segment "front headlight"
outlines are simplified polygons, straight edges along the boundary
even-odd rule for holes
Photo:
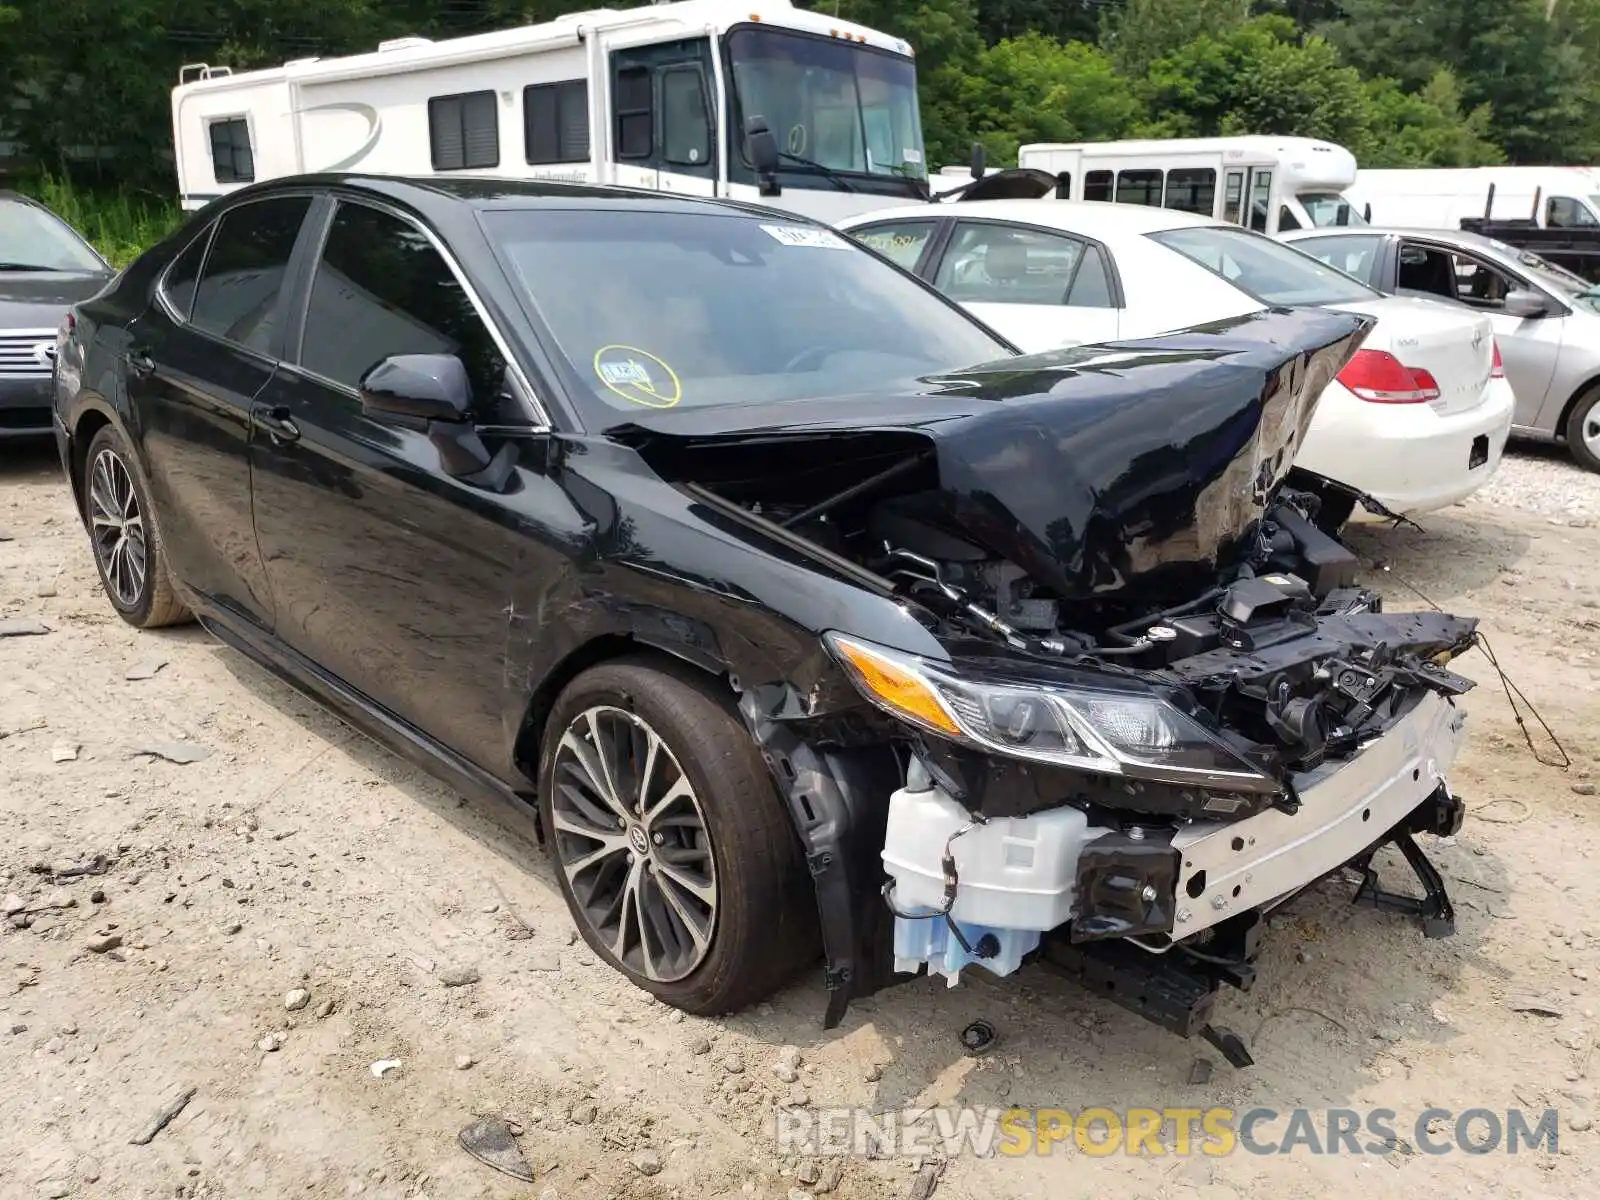
[[[929,732],[999,754],[1100,773],[1185,785],[1258,793],[1280,791],[1278,783],[1247,762],[1194,719],[1155,694],[1075,685],[991,682],[957,676],[948,667],[836,633],[828,633],[824,640],[865,698],[892,715]]]

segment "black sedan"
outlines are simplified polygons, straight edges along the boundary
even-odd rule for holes
[[[686,1010],[720,1012],[757,1000],[823,947],[835,1020],[846,1002],[901,970],[976,962],[1004,974],[1058,925],[1078,943],[1199,936],[1224,959],[1245,930],[1219,931],[1423,815],[1437,827],[1455,676],[1434,665],[1471,643],[1471,621],[1378,616],[1343,549],[1314,529],[1314,498],[1285,484],[1317,393],[1359,344],[1363,317],[1282,311],[1153,342],[1027,360],[911,275],[821,226],[755,206],[613,190],[460,179],[415,181],[339,176],[277,180],[218,200],[78,312],[58,370],[57,438],[111,604],[141,628],[197,616],[211,631],[450,782],[536,818],[579,930],[596,951],[642,986]],[[1293,798],[1349,818],[1308,850],[1281,817]],[[1424,748],[1424,766],[1377,789],[1373,746]],[[1207,883],[1255,853],[1280,855],[1255,884]],[[1331,658],[1361,659],[1363,685],[1344,695],[1324,685]],[[1103,967],[1135,994],[1150,955]],[[1213,979],[1176,1005],[1208,1006]]]
[[[94,295],[112,278],[112,269],[77,232],[36,200],[0,189],[0,438],[50,435],[51,379],[58,329],[70,306]]]

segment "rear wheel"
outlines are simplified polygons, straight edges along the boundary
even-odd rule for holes
[[[105,592],[122,619],[139,628],[154,628],[190,620],[190,614],[174,592],[149,497],[132,466],[131,452],[120,434],[109,425],[101,428],[91,440],[85,456],[83,505],[94,557]]]
[[[1600,472],[1600,386],[1591,389],[1579,398],[1568,418],[1564,432],[1569,449],[1576,461],[1590,471]]]
[[[746,727],[690,670],[665,661],[630,659],[600,665],[579,676],[562,693],[551,714],[542,746],[539,803],[563,894],[584,939],[605,960],[667,1003],[700,1015],[732,1011],[752,1004],[786,981],[816,950],[815,904],[794,830]]]

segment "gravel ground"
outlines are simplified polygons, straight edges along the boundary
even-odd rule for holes
[[[1467,503],[1514,508],[1540,515],[1560,523],[1578,527],[1600,522],[1600,475],[1580,468],[1562,446],[1530,442],[1517,442],[1510,446],[1495,477]]]
[[[838,1030],[820,1029],[824,993],[814,971],[748,1013],[707,1021],[666,1010],[601,965],[574,936],[548,863],[523,836],[376,746],[193,626],[140,634],[116,618],[98,586],[84,534],[49,450],[0,452],[0,617],[42,622],[48,634],[0,639],[0,1198],[369,1200],[888,1200],[950,1200],[1277,1200],[1352,1194],[1368,1200],[1541,1200],[1599,1194],[1600,860],[1600,605],[1595,586],[1600,527],[1551,528],[1600,516],[1600,483],[1549,451],[1517,451],[1485,492],[1412,528],[1363,527],[1350,535],[1395,610],[1417,606],[1400,580],[1453,611],[1481,616],[1504,666],[1557,730],[1574,762],[1565,770],[1535,762],[1482,655],[1453,664],[1482,684],[1465,698],[1470,738],[1452,780],[1469,807],[1460,836],[1427,844],[1455,897],[1457,936],[1427,941],[1406,917],[1351,906],[1349,883],[1331,879],[1275,915],[1253,991],[1222,993],[1216,1019],[1248,1040],[1257,1065],[1235,1072],[1204,1042],[1186,1043],[1035,967],[990,984],[974,970],[954,989],[917,979],[853,1007]],[[1168,1133],[1154,1152],[1091,1157],[1068,1140],[1052,1156],[982,1157],[797,1160],[774,1144],[777,1115],[843,1104],[875,1111],[934,1106],[1311,1108],[1392,1109],[1402,1143],[1390,1154],[1181,1154]],[[1415,1124],[1432,1108],[1560,1111],[1560,1152],[1425,1155],[1412,1145]],[[520,1184],[466,1157],[455,1136],[470,1120],[507,1117],[536,1180]],[[957,1033],[977,1016],[995,1024],[1002,1042],[984,1059],[963,1054]],[[141,751],[154,743],[206,752],[179,763]],[[182,1111],[147,1139],[157,1117],[187,1095]],[[1406,886],[1392,858],[1385,881]]]

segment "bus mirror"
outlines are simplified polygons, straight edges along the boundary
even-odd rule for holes
[[[782,193],[776,177],[780,158],[776,140],[764,117],[757,115],[746,119],[746,142],[748,154],[757,176],[761,196],[775,196]]]
[[[984,178],[986,171],[986,152],[982,143],[975,142],[972,147],[970,165],[971,177],[976,180]]]

